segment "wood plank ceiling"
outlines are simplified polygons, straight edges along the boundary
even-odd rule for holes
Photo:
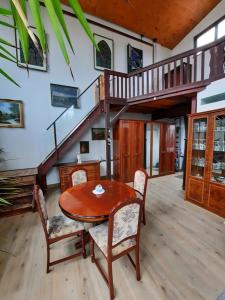
[[[80,3],[85,12],[121,26],[151,39],[156,39],[162,45],[171,49],[175,47],[213,8],[221,1],[219,0],[113,0],[109,1],[103,0],[80,0]],[[69,0],[61,0],[66,4]]]

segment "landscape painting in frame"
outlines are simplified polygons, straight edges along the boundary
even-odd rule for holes
[[[114,51],[113,40],[96,34],[94,34],[94,36],[99,48],[99,50],[98,52],[94,46],[94,68],[98,70],[105,70],[103,69],[113,70],[114,66]]]
[[[43,55],[43,52],[40,52],[41,47],[40,42],[37,36],[36,30],[33,26],[32,29],[39,44],[39,49],[37,49],[37,48],[30,37],[29,38],[29,61],[27,65],[25,62],[24,57],[20,41],[19,40],[19,36],[17,31],[15,31],[17,51],[16,50],[17,60],[17,66],[35,70],[43,71],[47,71],[47,60],[46,56]]]
[[[0,127],[15,128],[23,128],[24,126],[23,106],[23,105],[22,101],[16,100],[0,99]]]
[[[58,107],[62,107],[67,108],[73,105],[74,105],[74,108],[79,108],[78,97],[78,89],[77,87],[65,86],[56,84],[52,84],[50,85],[51,89],[51,102],[52,106]]]
[[[103,128],[92,128],[92,140],[105,140],[105,129]]]
[[[129,73],[143,67],[143,51],[140,49],[133,47],[129,44],[128,43],[127,50],[127,59],[128,73]]]

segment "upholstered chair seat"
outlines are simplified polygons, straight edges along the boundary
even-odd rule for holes
[[[124,255],[128,255],[129,260],[131,261],[136,270],[136,276],[137,280],[140,280],[139,244],[140,228],[140,224],[142,213],[143,202],[139,199],[132,199],[119,204],[119,205],[111,210],[109,217],[109,221],[101,224],[89,229],[91,245],[91,256],[92,262],[96,264],[108,285],[110,293],[110,299],[112,300],[114,296],[112,262],[117,259]],[[94,249],[96,244],[100,250],[103,254],[107,261],[108,267],[108,275],[103,271],[98,261],[95,257],[95,253]],[[132,251],[136,252],[135,253],[135,263],[129,253]]]
[[[89,230],[90,235],[91,235],[95,242],[101,250],[106,257],[107,257],[108,249],[108,222],[105,222],[105,223],[98,225],[90,229]],[[119,254],[125,250],[129,249],[129,248],[134,246],[136,243],[135,239],[133,238],[126,240],[114,248],[112,249],[112,253],[114,256]]]
[[[48,215],[45,198],[42,191],[36,184],[34,187],[34,196],[39,214],[41,219],[42,226],[44,230],[46,240],[47,248],[47,273],[51,272],[49,267],[54,265],[73,258],[77,257],[81,255],[85,258],[86,254],[84,236],[84,227],[83,223],[72,220],[63,215],[58,215],[50,217]],[[81,239],[81,251],[75,254],[53,261],[50,260],[50,245],[59,241],[66,238],[73,237],[77,237],[78,235]]]
[[[47,228],[49,236],[49,238],[54,238],[63,236],[74,232],[83,230],[85,229],[83,223],[76,221],[70,219],[63,215],[57,215],[55,216],[49,217],[47,224]]]

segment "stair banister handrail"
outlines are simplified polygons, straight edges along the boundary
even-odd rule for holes
[[[129,73],[118,72],[110,70],[105,70],[103,71],[109,75],[119,76],[122,77],[126,77],[128,78],[133,76],[155,68],[157,68],[161,66],[186,57],[191,55],[196,54],[203,51],[206,51],[224,42],[225,42],[225,37],[221,37],[221,38],[213,42],[203,46],[196,48],[191,49],[181,53],[168,58],[152,64]]]
[[[206,51],[216,46],[225,42],[225,37],[221,37],[221,38],[213,42],[203,46],[196,48],[191,49],[181,53],[173,56],[169,58],[165,59],[150,65],[131,72],[127,74],[128,73],[123,73],[128,75],[127,76],[127,77],[131,77],[140,73],[159,67],[168,63],[170,63],[176,60],[178,60],[194,54],[196,54],[203,51]]]
[[[46,130],[49,130],[57,121],[67,110],[71,108],[74,104],[72,104],[64,110],[54,121],[50,124]],[[76,99],[77,101],[92,85],[98,80],[99,82],[100,78],[101,75],[99,75],[96,79],[91,82],[88,86]]]

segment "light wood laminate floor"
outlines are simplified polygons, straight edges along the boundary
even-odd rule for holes
[[[225,230],[224,219],[183,200],[182,181],[174,175],[151,179],[148,184],[147,211],[147,225],[141,227],[141,272],[142,278],[140,282],[136,282],[134,270],[127,257],[120,259],[113,264],[114,283],[116,299],[133,300],[177,300],[213,300],[225,290]],[[90,257],[84,260],[80,258],[57,265],[50,274],[45,274],[46,264],[46,248],[44,236],[38,214],[28,213],[23,215],[8,218],[0,219],[0,249],[10,252],[11,255],[0,253],[0,298],[6,300],[56,300],[60,299],[69,300],[81,300],[85,299],[102,300],[109,299],[107,287],[95,265],[91,263]],[[54,246],[53,251],[54,256],[68,254],[74,250],[72,240],[61,242],[59,247]],[[59,191],[55,190],[51,192],[47,200],[49,215],[56,214],[59,210],[57,203]]]

